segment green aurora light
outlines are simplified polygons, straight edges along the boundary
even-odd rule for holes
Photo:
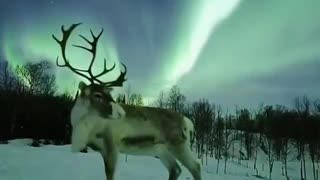
[[[188,11],[191,14],[182,14],[180,27],[177,31],[177,35],[178,39],[175,41],[179,43],[172,43],[176,46],[172,47],[171,46],[172,52],[168,54],[171,56],[165,58],[169,60],[165,64],[163,70],[167,72],[160,73],[165,75],[165,80],[167,83],[164,88],[171,88],[175,84],[185,75],[190,72],[196,63],[200,54],[208,39],[213,32],[213,31],[219,24],[222,21],[230,15],[240,2],[240,0],[232,0],[221,2],[210,0],[198,1],[190,4]]]
[[[66,29],[75,21],[61,21],[56,19],[48,23],[42,23],[47,25],[44,26],[40,24],[31,26],[18,25],[14,24],[7,24],[4,36],[3,44],[5,57],[10,63],[12,67],[28,62],[36,62],[42,60],[48,60],[53,63],[56,73],[57,82],[59,85],[59,89],[61,92],[75,88],[80,80],[84,80],[81,76],[76,75],[67,68],[59,68],[55,66],[57,56],[59,56],[59,62],[63,64],[63,60],[61,57],[61,53],[59,45],[52,39],[52,34],[55,34],[58,39],[62,39],[61,25],[64,25]],[[91,39],[90,28],[96,34],[100,32],[101,28],[104,28],[104,32],[102,35],[98,44],[97,51],[96,61],[93,67],[93,72],[97,73],[102,70],[103,60],[105,57],[107,60],[107,66],[111,67],[113,63],[117,64],[115,71],[101,78],[104,80],[109,80],[115,78],[119,73],[120,68],[118,55],[115,46],[115,42],[112,38],[112,33],[108,28],[99,26],[93,20],[87,21],[91,23],[85,23],[76,28],[68,41],[67,52],[67,56],[73,66],[84,69],[87,68],[92,57],[90,53],[80,48],[73,47],[72,44],[78,44],[87,46],[86,42],[77,35],[81,34]],[[10,31],[13,27],[17,28],[17,31]]]

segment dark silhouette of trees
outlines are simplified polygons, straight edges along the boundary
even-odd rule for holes
[[[126,87],[126,92],[124,93],[119,93],[116,97],[116,102],[122,103],[125,104],[135,105],[139,106],[143,106],[144,104],[142,95],[138,93],[132,92],[131,87],[129,84],[127,88]]]
[[[119,102],[120,103],[133,105],[142,106],[144,105],[143,100],[143,98],[141,94],[137,94],[137,93],[130,94],[130,96],[129,97],[124,94],[120,94],[122,93],[118,94],[116,98],[116,102]]]
[[[174,85],[170,90],[168,97],[168,98],[167,102],[168,108],[178,112],[182,112],[183,114],[185,106],[186,102],[186,96],[182,94],[178,86],[176,85]]]
[[[307,124],[303,122],[307,120],[310,118],[310,100],[305,96],[301,97],[303,98],[297,97],[295,99],[295,106],[297,114],[296,118],[296,123],[294,135],[295,143],[298,153],[298,157],[297,157],[300,161],[301,168],[300,170],[302,179],[306,179],[306,175],[305,158],[305,146],[307,138],[307,134],[306,131],[308,131],[306,125]]]
[[[214,108],[207,100],[201,99],[198,101],[193,103],[191,107],[191,118],[194,122],[195,132],[195,137],[197,141],[196,147],[198,153],[198,157],[203,157],[203,152],[209,152],[204,150],[206,144],[208,148],[213,148],[212,145],[212,140],[210,140],[211,133],[215,116]]]
[[[143,99],[141,94],[139,94],[133,93],[129,98],[129,104],[140,106],[143,106],[144,102],[143,104]]]
[[[45,61],[37,63],[28,63],[24,65],[19,65],[13,69],[8,62],[1,62],[0,77],[0,108],[2,109],[0,131],[0,139],[5,140],[18,138],[47,139],[53,140],[57,143],[68,143],[70,134],[69,113],[74,100],[69,94],[56,94],[57,87],[55,83],[55,76],[50,71],[52,67]]]
[[[301,97],[295,99],[295,109],[290,109],[281,105],[259,105],[257,111],[251,111],[245,108],[239,109],[238,107],[235,115],[228,114],[222,115],[222,109],[205,99],[201,99],[190,103],[186,103],[186,97],[180,92],[178,87],[176,86],[171,89],[167,99],[162,91],[158,97],[156,105],[158,107],[180,110],[185,115],[191,118],[195,126],[195,135],[192,144],[196,144],[196,152],[203,163],[203,157],[209,155],[216,158],[218,164],[223,156],[226,163],[229,149],[233,147],[234,153],[234,141],[240,142],[239,157],[239,163],[243,160],[248,160],[253,157],[255,161],[253,167],[256,172],[256,176],[260,177],[256,163],[259,149],[263,151],[268,157],[268,163],[269,179],[272,179],[273,165],[275,161],[279,161],[283,163],[282,173],[288,180],[288,155],[295,152],[292,147],[296,148],[298,152],[298,159],[301,164],[301,178],[306,180],[305,165],[305,157],[307,152],[314,163],[313,170],[314,179],[318,178],[318,166],[314,165],[320,160],[320,147],[319,143],[320,121],[320,100],[317,100],[312,103],[307,96]],[[244,147],[246,153],[240,148]],[[225,162],[225,174],[227,168]],[[219,169],[217,165],[217,174]]]
[[[238,119],[236,124],[236,128],[241,131],[240,135],[240,139],[241,145],[243,144],[247,153],[245,159],[247,159],[247,160],[252,156],[253,150],[253,136],[252,131],[253,133],[254,122],[251,118],[251,114],[248,109],[240,109],[240,111],[238,111]]]
[[[127,103],[126,99],[126,95],[124,94],[120,94],[122,93],[118,94],[116,98],[116,102],[126,104]]]
[[[2,90],[7,90],[5,91],[13,90],[15,81],[16,80],[13,71],[12,73],[12,69],[7,61],[0,61],[0,86]]]

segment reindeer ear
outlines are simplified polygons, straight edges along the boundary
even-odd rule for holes
[[[79,89],[82,90],[83,90],[83,87],[84,89],[87,85],[82,81],[81,80],[78,86]]]

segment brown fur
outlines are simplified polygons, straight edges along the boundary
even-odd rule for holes
[[[184,116],[179,113],[170,110],[151,107],[134,106],[132,105],[121,104],[122,108],[124,109],[126,113],[126,117],[128,120],[137,121],[150,121],[156,128],[161,130],[165,136],[164,138],[171,144],[176,144],[183,143],[186,138],[184,133],[183,133],[185,125],[184,122],[183,117]]]
[[[138,136],[130,137],[126,137],[121,140],[124,144],[133,146],[137,145],[146,144],[151,144],[156,143],[155,141],[155,137],[151,135],[146,135],[142,136]]]

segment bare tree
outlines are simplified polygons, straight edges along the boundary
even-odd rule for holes
[[[9,69],[9,65],[7,61],[2,62],[0,61],[1,62],[0,65],[0,85],[1,89],[7,90],[7,88],[9,88],[11,74],[12,74]]]
[[[164,93],[163,89],[162,91],[160,91],[159,95],[156,101],[156,107],[161,108],[166,108],[166,104],[167,104]]]
[[[126,104],[127,100],[126,102],[126,95],[124,94],[120,94],[122,93],[118,94],[116,98],[116,102],[124,104]]]
[[[223,133],[224,139],[223,149],[224,163],[224,174],[226,174],[227,168],[227,163],[229,156],[229,150],[232,143],[233,143],[234,137],[232,133],[231,126],[232,116],[230,115],[226,115],[226,116],[224,124],[224,135]]]
[[[281,160],[284,166],[284,174],[288,179],[288,156],[291,152],[292,149],[290,147],[290,140],[292,133],[292,129],[290,124],[292,124],[291,122],[295,117],[295,113],[288,111],[284,111],[281,117],[281,119],[276,120],[279,122],[277,126],[279,127],[278,130],[280,133],[279,142],[280,140],[281,147],[280,152]]]
[[[320,157],[320,115],[318,114],[318,110],[316,102],[314,104],[315,106],[313,114],[308,117],[310,118],[305,119],[304,122],[306,125],[306,129],[308,129],[308,132],[306,136],[306,141],[308,145],[309,154],[312,162],[313,176],[314,180],[318,180],[318,170],[316,167],[316,162],[318,162]]]
[[[314,113],[318,115],[320,115],[320,99],[318,99],[314,101],[314,110],[315,112]]]
[[[253,151],[253,136],[252,132],[253,126],[253,122],[252,120],[250,111],[247,109],[240,109],[237,114],[238,114],[237,129],[241,131],[241,135],[240,139],[241,145],[243,144],[246,150],[247,154],[245,158],[245,159],[249,159],[252,155]],[[240,149],[240,153],[242,153],[241,151]]]
[[[126,104],[130,104],[131,90],[131,86],[129,83],[128,86],[126,90],[126,98],[127,96],[126,100]]]
[[[168,100],[168,107],[173,110],[179,112],[183,112],[185,107],[186,100],[186,96],[181,93],[179,87],[176,85],[174,85],[171,89],[169,93]]]
[[[284,175],[288,178],[288,156],[291,151],[290,152],[289,142],[287,138],[286,138],[284,139],[283,140],[284,146],[282,147],[284,147],[281,153],[281,157],[282,157],[281,159],[284,166],[284,171],[285,169],[284,173],[285,171]]]
[[[269,179],[271,180],[272,178],[273,167],[275,159],[274,156],[274,132],[272,128],[274,127],[272,123],[275,121],[273,121],[275,118],[275,114],[274,110],[272,106],[265,106],[263,116],[264,114],[264,126],[262,138],[262,146],[265,147],[266,145],[266,152],[268,156],[269,174]]]
[[[54,94],[57,88],[55,81],[56,80],[54,75],[49,73],[50,69],[51,71],[52,65],[47,61],[40,61],[42,62],[34,63],[29,63],[22,65],[18,65],[16,68],[16,72],[21,79],[25,82],[28,88],[28,92],[31,94]]]
[[[198,158],[203,157],[204,147],[205,144],[208,145],[208,143],[206,143],[206,139],[207,139],[212,129],[215,114],[214,113],[213,106],[207,101],[209,100],[201,99],[197,102],[192,103],[191,111],[191,115],[194,122],[195,128],[195,136],[197,140],[197,146]]]
[[[298,126],[295,128],[297,128],[295,138],[295,144],[298,151],[298,158],[300,161],[301,168],[300,170],[302,179],[306,180],[306,175],[305,156],[305,140],[306,140],[304,131],[305,132],[306,130],[304,126],[303,127],[304,123],[303,124],[302,121],[308,119],[310,115],[310,101],[307,96],[303,96],[301,100],[299,97],[296,97],[295,100],[295,106],[297,113],[297,122],[296,122]]]
[[[134,93],[130,95],[128,104],[139,106],[143,106],[143,99],[141,95],[141,94]]]
[[[272,178],[273,167],[275,159],[274,157],[273,144],[274,143],[272,137],[268,136],[269,135],[265,135],[263,136],[264,144],[266,144],[267,148],[268,157],[269,173],[269,179],[271,180]]]
[[[254,128],[255,132],[256,132],[254,136],[254,147],[255,151],[254,160],[254,169],[256,172],[256,176],[259,176],[259,172],[257,167],[258,149],[260,148],[261,140],[261,133],[258,132],[262,132],[263,134],[263,126],[262,124],[264,119],[263,110],[264,105],[262,104],[260,104],[258,109],[255,114],[255,120],[256,120]]]
[[[15,75],[13,70],[10,65],[7,61],[0,61],[0,89],[6,91],[13,91],[18,92],[20,83],[18,82],[20,81],[16,75]]]
[[[223,118],[221,112],[222,114],[221,106],[218,106],[217,109],[217,115],[215,124],[214,129],[214,134],[213,132],[214,138],[215,156],[217,160],[217,165],[216,172],[218,175],[219,171],[219,166],[221,157],[223,152],[224,142],[224,125]]]
[[[254,138],[253,142],[254,140],[254,147],[255,151],[254,158],[254,169],[256,172],[257,177],[259,174],[259,172],[257,166],[258,150],[260,146],[260,134],[256,133],[253,137]]]

